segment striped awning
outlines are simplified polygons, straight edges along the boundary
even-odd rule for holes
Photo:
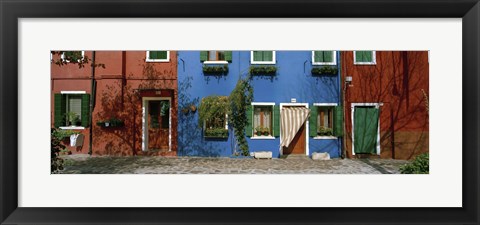
[[[281,111],[281,137],[280,150],[280,154],[283,154],[282,147],[288,147],[294,138],[297,133],[305,122],[307,121],[310,114],[310,109],[303,107],[283,107]]]

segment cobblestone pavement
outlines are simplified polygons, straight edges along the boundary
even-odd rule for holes
[[[227,158],[179,157],[159,157],[143,156],[115,157],[105,156],[91,157],[87,155],[70,155],[61,157],[65,159],[65,169],[60,173],[67,174],[399,174],[399,166],[408,162],[403,160],[379,159],[335,159],[323,161],[315,161],[305,157],[280,159]]]

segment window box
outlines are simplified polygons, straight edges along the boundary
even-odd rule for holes
[[[204,134],[205,138],[219,138],[224,139],[228,138],[228,136],[229,134],[227,129],[223,128],[206,128]]]
[[[337,67],[329,66],[323,66],[321,67],[313,67],[311,71],[312,75],[336,75],[338,74],[338,70]]]
[[[112,127],[122,127],[124,126],[124,122],[121,120],[114,118],[111,119],[103,121],[98,121],[96,124],[101,127],[105,128]]]
[[[277,69],[279,69],[275,66],[250,66],[249,71],[251,75],[276,75]]]
[[[227,74],[229,70],[228,65],[203,65],[203,67],[202,69],[204,74],[210,74],[221,75],[225,75]]]

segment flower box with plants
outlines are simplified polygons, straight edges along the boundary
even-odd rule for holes
[[[269,136],[270,134],[269,128],[260,126],[257,126],[255,129],[256,133],[255,131],[256,136]]]
[[[206,127],[204,136],[207,138],[228,138],[228,130],[224,128],[207,128]]]
[[[322,66],[320,67],[313,67],[311,71],[312,75],[336,75],[338,74],[338,70],[337,67],[329,66]]]
[[[253,75],[275,75],[277,71],[278,68],[275,66],[250,66],[249,71],[250,74]]]
[[[321,128],[320,126],[317,132],[318,136],[333,136],[333,130],[332,128],[328,128],[328,127],[321,126]]]
[[[122,127],[124,126],[124,122],[122,120],[115,118],[110,118],[112,119],[102,121],[98,121],[96,124],[101,127],[106,127],[104,128],[111,127]]]
[[[203,67],[202,69],[204,74],[210,74],[221,75],[225,75],[227,74],[229,70],[228,65],[203,65]]]
[[[66,125],[72,127],[77,126],[81,126],[81,121],[79,115],[78,115],[74,112],[71,111],[65,114],[67,119],[66,122],[67,122]]]

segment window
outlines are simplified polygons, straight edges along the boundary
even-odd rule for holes
[[[201,51],[200,54],[200,60],[205,64],[227,64],[232,61],[232,51],[221,51],[211,50],[209,51]]]
[[[89,106],[90,94],[82,94],[83,92],[63,92],[65,93],[55,94],[54,97],[54,123],[55,127],[84,127],[88,126],[89,118]]]
[[[170,57],[169,56],[169,51],[147,51],[146,54],[146,62],[169,62]]]
[[[333,110],[334,110],[333,106],[319,106],[321,107],[316,107],[317,109],[317,136],[333,136]]]
[[[335,103],[315,103],[313,108],[312,108],[309,120],[309,132],[310,136],[315,138],[322,139],[330,139],[338,137],[343,136],[343,107],[339,106]]]
[[[268,136],[272,137],[272,120],[273,114],[272,112],[273,106],[254,106],[254,113],[253,124],[254,132],[253,136],[255,137]]]
[[[84,51],[64,51],[61,56],[61,59],[66,62],[80,62],[84,57]]]
[[[376,52],[374,51],[354,51],[354,64],[361,65],[375,65],[376,63]]]
[[[227,121],[228,115],[224,114],[226,115],[221,115],[214,117],[211,118],[204,121],[204,135],[205,137],[214,138],[227,138],[228,136],[228,123]]]
[[[315,65],[336,65],[336,51],[312,51],[312,64]]]
[[[251,64],[275,64],[276,60],[276,55],[275,51],[251,51]]]

